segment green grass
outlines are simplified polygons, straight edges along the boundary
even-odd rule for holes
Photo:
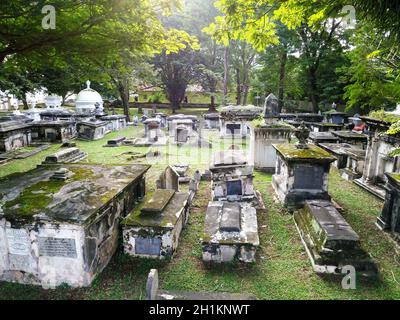
[[[344,210],[343,215],[360,236],[363,246],[373,257],[380,267],[380,277],[373,279],[357,279],[357,290],[343,290],[341,286],[341,278],[332,276],[319,276],[314,273],[293,222],[292,216],[274,200],[274,193],[271,184],[271,176],[260,172],[255,172],[255,186],[262,193],[268,212],[258,215],[260,246],[257,252],[257,263],[246,265],[238,263],[210,268],[203,265],[201,258],[201,237],[203,233],[204,216],[210,196],[210,182],[202,182],[191,208],[189,223],[182,233],[178,250],[172,261],[160,261],[132,258],[123,254],[120,247],[108,266],[95,280],[90,288],[72,289],[65,287],[49,291],[32,286],[4,283],[0,283],[0,299],[144,299],[147,274],[151,268],[158,268],[160,275],[160,288],[167,290],[242,292],[253,294],[259,299],[400,299],[400,259],[391,240],[373,225],[382,208],[383,202],[362,190],[357,186],[340,178],[338,172],[332,168],[329,182],[330,192],[333,198]],[[111,163],[131,163],[128,156],[120,155],[124,152],[147,152],[147,148],[122,147],[118,148],[103,148],[107,139],[118,136],[139,137],[143,132],[141,127],[135,128],[129,127],[125,131],[109,134],[105,139],[94,142],[86,142],[78,141],[78,147],[89,153],[88,162]],[[203,170],[209,166],[209,157],[215,150],[228,147],[232,141],[221,141],[215,132],[208,135],[213,144],[213,149],[202,149],[198,153],[189,148],[172,146],[158,148],[164,155],[168,154],[175,163],[190,163],[192,172],[198,168]],[[0,176],[18,171],[25,171],[32,168],[49,154],[57,150],[57,145],[29,159],[15,161],[0,167]],[[156,163],[150,170],[147,176],[148,190],[154,190],[157,177],[166,164]],[[140,163],[147,159],[139,159]]]

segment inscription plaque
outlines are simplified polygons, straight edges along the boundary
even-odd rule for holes
[[[63,238],[39,237],[39,256],[59,257],[72,258],[77,258],[76,246],[75,239]]]
[[[319,190],[323,188],[323,179],[324,171],[322,167],[309,166],[305,165],[298,165],[294,167],[295,172],[295,176],[294,189],[315,189]]]
[[[8,249],[10,254],[15,255],[23,255],[25,256],[30,254],[30,250],[31,246],[29,236],[27,230],[23,229],[17,229],[7,228],[6,231],[6,236],[8,244]]]
[[[158,256],[160,255],[161,243],[161,239],[157,238],[149,238],[138,237],[135,241],[135,250],[136,254],[141,254]]]

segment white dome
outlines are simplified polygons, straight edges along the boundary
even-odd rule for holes
[[[91,112],[95,111],[97,107],[101,112],[103,109],[103,100],[100,94],[96,91],[90,88],[90,81],[87,81],[87,88],[79,92],[78,96],[77,94],[76,103],[75,101],[77,111],[82,113]]]

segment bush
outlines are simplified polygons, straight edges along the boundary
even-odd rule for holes
[[[161,103],[163,98],[163,94],[161,92],[157,92],[153,94],[149,97],[148,102],[153,103]]]

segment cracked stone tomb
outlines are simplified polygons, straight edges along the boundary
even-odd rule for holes
[[[162,259],[171,258],[178,247],[179,239],[182,230],[186,224],[188,216],[188,205],[189,193],[185,192],[179,192],[169,189],[158,189],[150,196],[149,196],[141,208],[134,210],[122,221],[123,231],[124,252],[132,256],[139,257]]]
[[[119,220],[128,214],[145,194],[145,174],[151,166],[139,165],[122,165],[118,166],[67,164],[54,164],[50,165],[42,165],[30,171],[6,177],[0,180],[0,281],[37,285],[47,288],[54,288],[62,284],[67,284],[72,287],[89,287],[93,280],[108,264],[118,245]]]

